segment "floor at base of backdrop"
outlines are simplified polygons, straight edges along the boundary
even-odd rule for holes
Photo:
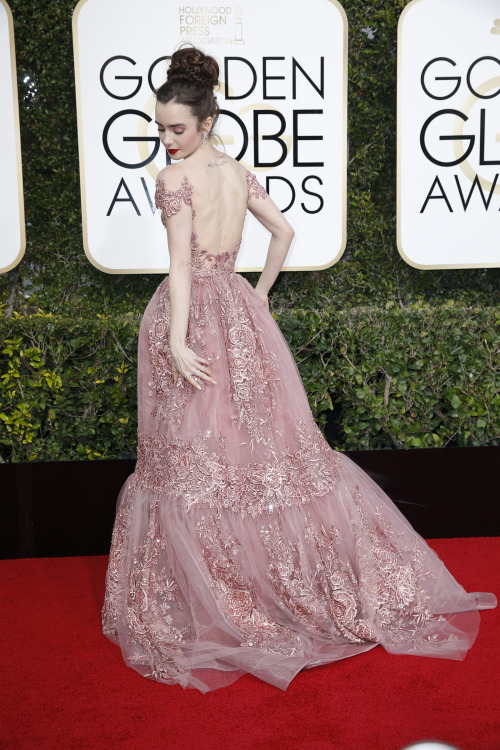
[[[159,750],[164,747],[179,750],[271,750],[397,750],[420,739],[441,739],[462,750],[492,750],[499,747],[500,643],[499,633],[500,609],[484,612],[477,641],[463,662],[388,654],[380,647],[350,659],[299,673],[285,693],[247,675],[229,687],[205,695],[150,681],[123,665],[120,649],[101,635],[100,620],[107,556],[1,560],[0,574],[4,592],[0,616],[2,638],[1,671],[4,684],[0,746],[5,749],[67,750]],[[500,592],[500,537],[431,540],[430,544],[466,590]]]

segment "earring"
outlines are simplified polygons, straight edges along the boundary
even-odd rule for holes
[[[203,135],[202,144],[203,146],[206,145],[207,141],[207,135],[206,131],[203,131]]]

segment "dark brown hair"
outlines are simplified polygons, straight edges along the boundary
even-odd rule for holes
[[[218,86],[219,72],[219,66],[215,59],[192,46],[179,48],[172,56],[170,66],[167,73],[167,80],[156,92],[157,101],[164,103],[172,101],[188,106],[200,125],[208,116],[213,118],[212,130],[220,113],[219,107],[213,89]]]

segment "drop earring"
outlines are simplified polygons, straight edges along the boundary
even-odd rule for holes
[[[203,135],[202,144],[201,144],[202,146],[206,145],[207,141],[207,135],[206,131],[203,131]]]

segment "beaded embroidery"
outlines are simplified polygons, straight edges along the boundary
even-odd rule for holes
[[[223,534],[221,528],[221,515],[204,517],[196,524],[196,532],[200,540],[211,586],[221,608],[243,638],[240,646],[260,649],[266,652],[292,655],[301,650],[301,640],[293,631],[279,624],[266,615],[254,586],[244,574],[237,562],[240,544],[236,538]]]
[[[352,518],[352,527],[356,537],[355,541],[359,562],[359,584],[370,606],[376,614],[376,624],[394,645],[413,644],[407,651],[420,651],[423,645],[439,647],[447,642],[457,640],[454,634],[439,637],[435,634],[436,624],[445,621],[444,616],[432,614],[427,605],[430,598],[425,589],[425,580],[433,577],[426,568],[427,552],[416,536],[412,547],[394,544],[390,538],[402,536],[403,532],[394,530],[390,522],[378,509],[368,517],[359,490],[353,499],[359,515],[356,519]]]
[[[331,491],[338,480],[338,457],[331,451],[319,432],[314,434],[299,422],[295,439],[290,435],[290,445],[279,454],[269,451],[265,462],[237,465],[228,460],[224,438],[215,438],[210,430],[197,436],[193,441],[170,440],[164,435],[139,434],[136,481],[142,489],[169,497],[181,498],[187,512],[194,506],[205,504],[220,510],[229,509],[241,515],[257,516],[265,512],[272,513],[287,507],[303,506]]]
[[[179,188],[174,191],[168,190],[163,179],[159,177],[156,182],[155,199],[155,204],[158,209],[161,209],[161,218],[162,222],[166,227],[166,219],[178,213],[184,204],[192,207],[192,202],[191,197],[193,189],[185,175]]]
[[[248,190],[248,204],[252,197],[264,199],[268,197],[268,194],[261,184],[258,181],[255,175],[251,172],[247,170],[246,175]]]
[[[260,535],[269,555],[269,579],[276,595],[309,632],[322,635],[328,638],[342,636],[352,643],[360,643],[377,640],[368,622],[359,617],[360,604],[356,594],[356,577],[348,559],[342,560],[337,550],[340,545],[338,530],[333,526],[328,532],[323,526],[320,534],[314,530],[311,519],[306,515],[306,532],[303,540],[293,541],[285,537],[278,521],[261,527]],[[312,563],[308,566],[302,563],[309,558]]]

